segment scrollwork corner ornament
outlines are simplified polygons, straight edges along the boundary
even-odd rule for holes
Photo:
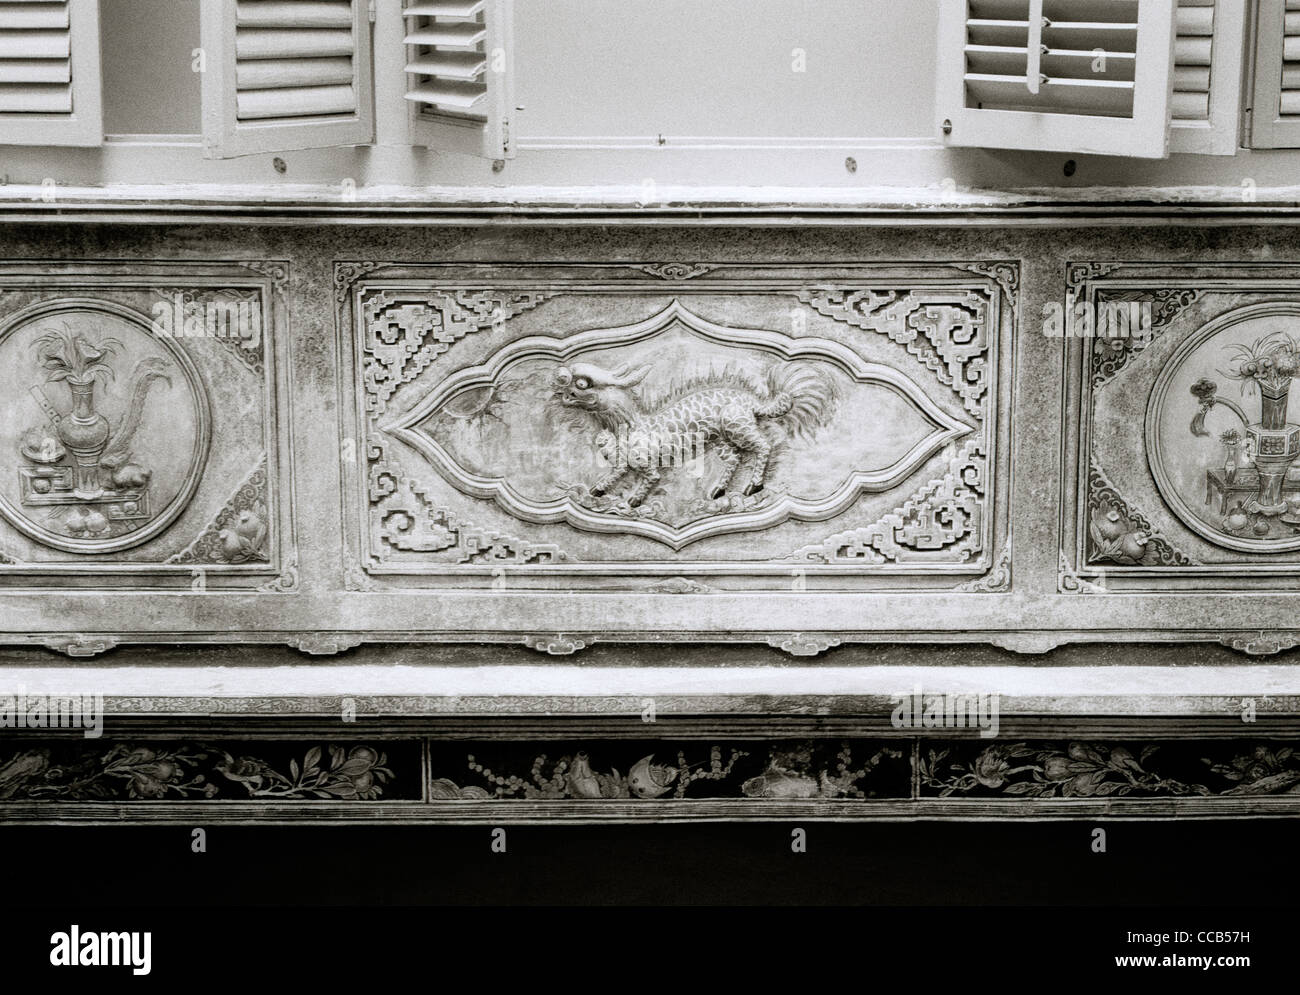
[[[1107,592],[1104,582],[1104,571],[1100,570],[1097,573],[1099,583],[1095,583],[1080,576],[1074,569],[1067,558],[1065,552],[1061,550],[1059,554],[1058,569],[1058,588],[1062,593],[1079,594],[1103,594]]]
[[[982,576],[957,586],[954,591],[960,593],[981,593],[998,594],[1010,591],[1012,582],[1011,563],[1011,550],[1007,546],[998,556],[990,570]]]
[[[271,281],[273,290],[277,295],[282,296],[286,293],[290,275],[290,270],[288,262],[277,260],[242,260],[239,265],[268,277]]]
[[[1016,303],[1020,276],[1020,263],[1009,261],[999,261],[989,262],[977,261],[958,264],[959,268],[987,277],[995,281],[1001,289],[1008,305],[1014,307]]]
[[[334,278],[335,298],[337,303],[341,304],[345,302],[349,291],[360,278],[379,267],[380,263],[369,261],[349,261],[335,263]]]
[[[585,639],[567,635],[563,633],[528,635],[522,637],[522,644],[532,650],[550,655],[565,656],[574,654],[586,648],[589,644]]]
[[[773,648],[793,656],[802,657],[811,657],[818,656],[830,649],[841,645],[842,639],[830,635],[813,633],[793,633],[788,635],[768,636],[766,642]]]
[[[1274,655],[1300,645],[1300,632],[1280,630],[1257,630],[1250,632],[1226,635],[1220,640],[1221,644],[1238,652],[1253,656],[1263,656]]]
[[[293,552],[287,559],[281,574],[277,577],[259,586],[257,590],[261,593],[278,594],[297,593],[299,580],[297,555]]]

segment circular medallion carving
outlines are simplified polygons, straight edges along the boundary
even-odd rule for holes
[[[1184,524],[1213,543],[1236,550],[1264,553],[1300,549],[1300,399],[1292,403],[1293,383],[1300,374],[1300,302],[1274,302],[1243,307],[1219,316],[1180,344],[1157,376],[1148,404],[1145,429],[1149,464],[1161,496]]]
[[[208,454],[210,430],[209,407],[204,386],[189,355],[167,336],[157,334],[147,318],[132,310],[103,300],[66,298],[24,309],[0,328],[0,397],[6,398],[6,417],[0,425],[0,451],[15,462],[16,470],[0,476],[0,513],[19,531],[48,546],[73,553],[108,553],[139,545],[161,532],[180,514],[196,490]]]

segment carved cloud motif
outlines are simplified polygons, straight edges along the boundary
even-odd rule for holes
[[[709,536],[770,528],[787,520],[826,521],[848,510],[863,493],[891,490],[955,440],[977,430],[938,407],[909,377],[831,340],[715,324],[675,301],[660,312],[634,324],[594,329],[562,337],[536,334],[504,345],[483,362],[450,375],[420,403],[377,428],[421,453],[445,480],[466,495],[493,500],[512,516],[534,523],[563,522],[586,531],[640,535],[678,550]]]

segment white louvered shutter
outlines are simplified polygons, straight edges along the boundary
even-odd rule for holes
[[[1300,148],[1300,0],[1259,0],[1256,45],[1251,133],[1251,146],[1258,148]]]
[[[1174,37],[1174,0],[940,0],[938,119],[949,145],[1155,157],[1167,155]]]
[[[372,83],[370,65],[370,31],[367,0],[205,0],[202,9],[202,41],[207,63],[203,76],[203,116],[205,147],[210,156],[227,157],[262,152],[370,143],[373,135]]]
[[[0,0],[0,144],[94,146],[103,141],[101,96],[99,20],[99,0]]]
[[[1239,131],[1243,49],[1245,36],[1246,12],[1243,0],[1178,0],[1176,16],[1175,62],[1171,110],[1172,120],[1171,151],[1221,155],[1236,154]]]
[[[410,106],[412,144],[423,145],[437,151],[454,151],[497,159],[514,157],[509,129],[510,109],[513,105],[512,0],[407,0],[404,10],[407,84],[406,98]]]

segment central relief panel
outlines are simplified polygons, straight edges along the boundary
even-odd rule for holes
[[[704,591],[716,588],[788,590],[979,586],[1001,556],[999,576],[1006,577],[1005,537],[994,512],[999,355],[1013,316],[1016,269],[1011,264],[815,270],[673,264],[634,266],[411,267],[338,264],[342,327],[351,330],[354,426],[342,443],[356,524],[349,580],[363,589],[394,585]]]

